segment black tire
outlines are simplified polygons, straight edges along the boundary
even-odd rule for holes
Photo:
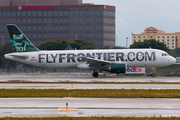
[[[155,77],[155,74],[153,73],[152,72],[151,77]]]
[[[93,72],[93,77],[97,78],[99,75],[97,72]]]

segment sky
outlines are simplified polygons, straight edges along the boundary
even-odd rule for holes
[[[131,33],[139,34],[145,30],[147,28],[152,26],[153,27],[157,28],[158,30],[162,30],[168,33],[171,33],[180,32],[180,0],[83,0],[83,3],[93,3],[97,5],[109,5],[116,6],[116,35],[117,37],[116,42],[116,46],[126,46],[126,38],[128,37],[128,45],[129,47],[132,43],[132,38]]]

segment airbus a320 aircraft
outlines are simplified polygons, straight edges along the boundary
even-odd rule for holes
[[[98,70],[108,71],[112,73],[118,73],[116,74],[124,73],[126,72],[126,68],[131,67],[161,67],[170,65],[175,63],[176,59],[173,57],[169,55],[164,51],[155,49],[122,49],[116,50],[118,49],[112,50],[71,50],[65,51],[67,50],[53,51],[42,51],[36,48],[28,38],[23,33],[16,25],[12,24],[8,24],[7,27],[12,45],[14,52],[14,53],[5,54],[5,58],[11,60],[12,60],[26,64],[27,64],[48,68],[60,68],[58,69],[65,68],[71,68],[92,69],[94,72],[91,74],[95,77],[98,77]],[[156,74],[152,74],[153,78]]]

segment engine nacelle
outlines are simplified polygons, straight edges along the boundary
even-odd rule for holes
[[[104,68],[103,69],[103,70],[108,71],[112,73],[126,73],[126,71],[127,65],[123,63],[117,63],[113,64],[110,64],[108,67]]]

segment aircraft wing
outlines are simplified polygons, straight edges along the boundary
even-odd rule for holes
[[[101,60],[88,57],[80,57],[83,63],[87,64],[90,66],[88,67],[93,67],[93,68],[105,66],[112,63],[112,62],[105,61]]]

